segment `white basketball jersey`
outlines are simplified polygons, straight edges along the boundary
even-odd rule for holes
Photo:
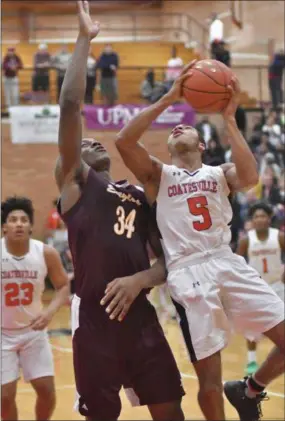
[[[157,222],[162,238],[162,245],[164,250],[167,267],[170,267],[173,262],[177,263],[180,258],[192,255],[195,253],[204,252],[229,244],[231,239],[230,222],[232,218],[232,209],[228,197],[230,192],[222,168],[204,165],[199,169],[192,173],[185,169],[170,165],[163,165],[159,192],[157,198]]]
[[[279,238],[279,233],[278,229],[270,228],[268,238],[264,241],[260,241],[255,230],[250,230],[248,233],[249,244],[248,245],[248,262],[250,266],[257,270],[261,277],[270,284],[274,283],[281,280],[284,270],[281,256],[282,252],[280,247]]]
[[[44,256],[44,243],[33,239],[30,240],[29,251],[26,255],[19,257],[13,256],[7,250],[5,240],[3,237],[1,243],[1,257],[2,261],[1,274],[1,286],[2,316],[2,328],[11,329],[20,329],[30,326],[31,320],[42,310],[42,293],[45,287],[45,278],[47,274],[47,268]]]

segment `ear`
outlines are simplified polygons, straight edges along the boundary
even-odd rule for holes
[[[203,153],[204,152],[206,148],[204,143],[200,142],[199,141],[199,145],[198,148],[201,153]]]

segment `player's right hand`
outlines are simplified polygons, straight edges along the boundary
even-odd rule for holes
[[[127,314],[132,304],[139,294],[143,288],[138,280],[137,273],[136,275],[116,279],[109,283],[105,291],[105,294],[103,298],[100,303],[103,307],[107,304],[106,312],[108,313],[111,320],[115,320],[116,319],[121,322]]]
[[[100,30],[100,23],[97,21],[93,22],[90,16],[89,7],[89,2],[87,1],[79,1],[77,2],[78,8],[78,16],[79,20],[80,34],[87,37],[91,40],[97,36]]]
[[[195,59],[196,60],[192,60],[189,64],[184,67],[181,73],[177,79],[176,79],[168,93],[164,96],[173,103],[177,101],[182,97],[183,83],[184,81],[190,77],[191,77],[191,70],[196,63],[198,61]]]

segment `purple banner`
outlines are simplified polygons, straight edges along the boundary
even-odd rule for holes
[[[142,110],[148,106],[146,105],[139,105],[124,104],[112,107],[92,105],[84,105],[84,114],[87,128],[93,130],[100,130],[104,129],[109,130],[118,130],[120,129]],[[195,112],[188,104],[176,104],[171,106],[166,110],[153,122],[152,127],[154,129],[159,129],[172,128],[178,124],[195,125]]]

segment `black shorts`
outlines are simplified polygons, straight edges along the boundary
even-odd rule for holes
[[[119,417],[121,410],[121,404],[119,393],[122,386],[132,395],[138,400],[137,405],[150,405],[171,402],[180,400],[185,393],[182,386],[180,374],[170,348],[159,323],[155,321],[142,329],[137,336],[136,340],[131,342],[127,352],[123,355],[104,345],[104,338],[97,337],[88,327],[80,326],[75,332],[73,339],[74,363],[76,386],[79,397],[79,411],[81,415],[102,420],[114,420]]]
[[[49,91],[49,75],[43,75],[37,74],[33,76],[33,90],[34,92],[41,91],[45,92]]]

